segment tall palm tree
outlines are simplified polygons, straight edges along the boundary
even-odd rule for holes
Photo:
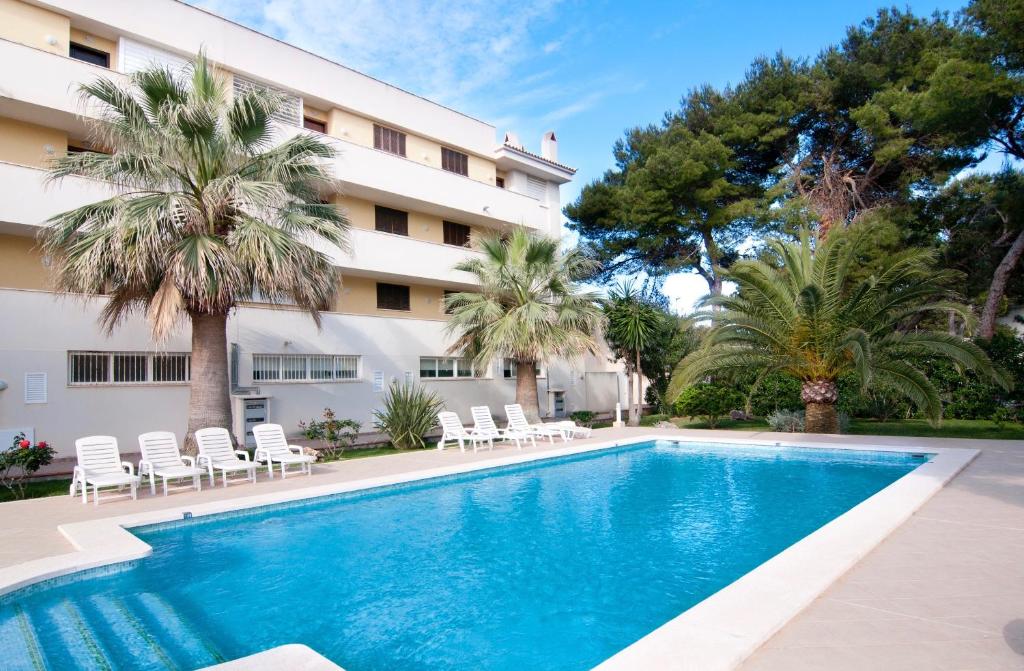
[[[782,372],[801,380],[807,432],[837,433],[838,378],[847,373],[855,374],[863,388],[881,384],[908,398],[935,424],[941,419],[942,407],[938,392],[915,362],[924,357],[948,358],[964,368],[973,368],[1005,385],[1006,378],[995,371],[985,353],[968,339],[938,331],[905,328],[909,320],[928,313],[944,316],[952,310],[969,320],[970,310],[956,302],[948,288],[953,277],[948,271],[934,271],[932,250],[914,248],[887,259],[876,273],[858,280],[859,260],[873,231],[867,224],[846,232],[834,231],[815,250],[806,230],[799,242],[769,241],[772,260],[740,260],[730,268],[727,278],[739,287],[735,295],[707,298],[705,304],[719,308],[709,316],[714,321],[702,347],[681,361],[672,382],[673,399],[686,386],[711,374],[739,371]]]
[[[158,344],[183,322],[190,322],[192,339],[191,386],[187,439],[190,445],[194,430],[208,426],[231,426],[225,322],[238,301],[258,295],[269,301],[289,301],[307,310],[319,325],[319,311],[329,304],[338,288],[338,276],[329,258],[312,247],[319,239],[344,248],[349,224],[334,206],[321,203],[319,191],[331,181],[325,161],[335,154],[329,145],[305,132],[277,143],[271,118],[283,100],[269,91],[255,91],[229,96],[225,81],[201,53],[183,74],[156,67],[133,73],[120,83],[104,78],[79,86],[84,103],[97,120],[92,124],[96,144],[112,153],[82,152],[55,160],[49,176],[54,182],[75,174],[105,181],[113,186],[114,196],[52,217],[41,234],[44,250],[56,260],[58,289],[85,295],[109,294],[100,322],[108,332],[131,313],[145,313]]]
[[[640,422],[642,375],[641,357],[658,339],[667,326],[664,313],[638,290],[634,281],[630,280],[613,289],[602,303],[606,321],[605,338],[615,354],[624,361],[627,375],[629,406],[629,425],[638,426]],[[634,374],[637,378],[634,387]]]
[[[486,366],[496,358],[511,358],[516,366],[516,399],[531,422],[539,421],[536,366],[554,357],[571,358],[598,351],[595,333],[602,320],[596,294],[579,290],[576,283],[593,271],[595,262],[577,249],[561,252],[557,241],[518,229],[505,237],[486,237],[478,245],[484,256],[457,263],[456,269],[473,274],[479,282],[479,291],[448,294],[445,307],[451,314],[446,331],[456,339],[449,351],[473,358],[477,366]]]

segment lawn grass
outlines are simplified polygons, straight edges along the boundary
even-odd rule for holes
[[[71,479],[57,479],[55,480],[33,481],[25,484],[25,498],[37,498],[61,495],[68,495],[71,483]],[[6,488],[0,488],[0,502],[4,502],[17,500],[12,492]]]

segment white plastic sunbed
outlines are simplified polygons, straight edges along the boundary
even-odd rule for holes
[[[121,460],[116,438],[109,436],[91,436],[77,439],[75,443],[77,456],[77,464],[74,468],[70,492],[72,496],[76,495],[77,489],[81,488],[83,505],[88,501],[88,486],[93,485],[94,504],[99,506],[99,488],[130,486],[132,500],[137,498],[137,489],[140,479],[135,475],[133,464]]]
[[[197,491],[201,490],[201,476],[203,471],[195,465],[195,458],[188,456],[182,456],[174,433],[167,431],[156,431],[139,435],[138,440],[142,457],[139,463],[139,476],[144,479],[148,474],[150,484],[151,494],[156,495],[155,478],[162,478],[164,496],[168,496],[168,481],[172,479],[192,478],[192,485]]]
[[[475,453],[485,442],[489,449],[493,449],[493,441],[495,436],[490,434],[486,435],[480,434],[474,429],[466,429],[455,412],[444,411],[437,413],[443,432],[437,448],[442,451],[447,441],[457,442],[461,452],[465,452],[465,442],[470,442]]]
[[[543,438],[546,437],[553,445],[556,437],[561,437],[564,443],[569,440],[566,435],[566,431],[561,427],[555,425],[537,424],[530,424],[527,419],[521,405],[519,404],[509,404],[504,406],[505,412],[508,419],[508,428]]]
[[[517,448],[522,450],[522,442],[529,441],[536,447],[536,442],[532,434],[511,428],[500,429],[496,426],[488,406],[471,406],[471,413],[474,420],[474,432],[478,435],[509,442],[515,442]]]
[[[591,427],[582,426],[571,420],[563,420],[550,423],[546,425],[560,429],[563,433],[563,437],[567,440],[571,440],[576,437],[587,438],[591,437],[592,431]]]
[[[215,484],[215,471],[219,470],[222,474],[223,486],[227,487],[229,482],[228,473],[246,472],[245,479],[235,478],[229,481],[247,481],[255,483],[256,479],[256,464],[250,460],[248,452],[241,450],[235,450],[229,433],[226,429],[219,427],[210,427],[196,431],[195,436],[198,448],[198,465],[207,470],[211,486]]]
[[[311,465],[315,457],[304,454],[301,447],[288,444],[282,427],[278,424],[261,424],[253,427],[253,432],[257,446],[255,453],[255,462],[266,462],[270,475],[273,479],[273,463],[280,463],[282,479],[286,477],[286,467],[290,465],[300,465],[303,472],[310,476],[312,471]]]

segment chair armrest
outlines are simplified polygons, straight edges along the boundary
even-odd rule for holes
[[[212,463],[212,461],[208,455],[203,454],[199,454],[197,457],[197,462],[201,468],[204,464],[208,465]]]
[[[126,461],[122,461],[122,467],[126,468],[128,474],[134,476],[135,474],[135,470],[134,465]],[[140,473],[141,471],[141,464],[146,463],[148,466],[148,462],[140,461]]]
[[[197,465],[195,460],[192,456],[185,455],[181,456],[181,460],[189,465],[189,466],[194,468]]]
[[[263,460],[269,462],[270,461],[269,454],[265,449],[261,448],[256,448],[254,455],[254,459],[257,461]]]
[[[235,455],[242,457],[242,461],[249,462],[250,460],[250,456],[248,452],[243,450],[235,450]]]

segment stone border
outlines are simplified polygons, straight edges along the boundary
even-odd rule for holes
[[[315,486],[61,525],[57,527],[77,551],[0,569],[0,595],[49,579],[97,567],[140,559],[152,553],[150,546],[129,532],[129,528],[183,519],[185,512],[197,517],[479,471],[614,448],[654,440],[758,446],[905,452],[921,451],[935,456],[914,470],[620,652],[596,667],[601,671],[622,671],[668,669],[711,671],[735,668],[908,518],[980,453],[975,449],[892,446],[867,442],[821,443],[799,439],[779,441],[724,437],[713,439],[654,433],[582,446],[569,446],[540,453],[523,452],[502,458],[353,481]]]

